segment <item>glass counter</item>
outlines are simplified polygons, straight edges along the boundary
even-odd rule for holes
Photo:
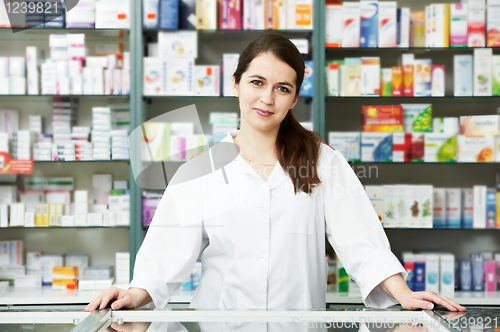
[[[499,331],[500,307],[467,307],[467,312],[450,312],[438,307],[434,310],[410,311],[396,307],[383,310],[372,309],[359,305],[341,305],[322,311],[226,310],[222,311],[183,309],[124,310],[112,311],[108,309],[94,312],[90,314],[82,311],[33,309],[17,310],[0,309],[0,332],[37,331],[110,332],[118,331],[149,332],[184,332],[199,331],[203,332],[228,331],[247,332],[284,331],[387,332],[446,332]]]

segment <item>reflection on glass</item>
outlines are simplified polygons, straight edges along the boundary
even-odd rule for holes
[[[187,332],[216,332],[223,331],[246,332],[282,332],[286,331],[309,332],[325,332],[329,331],[342,332],[430,332],[427,328],[417,321],[400,322],[396,323],[392,321],[388,320],[386,322],[380,321],[369,323],[364,323],[344,321],[327,320],[307,321],[302,321],[298,320],[291,322],[215,322],[183,323],[177,322],[133,323],[127,323],[119,324],[115,322],[111,324],[107,327],[106,332]]]
[[[464,332],[470,332],[474,331],[488,332],[499,331],[500,325],[500,311],[498,307],[467,307],[467,311],[463,312],[451,312],[444,310],[439,310],[433,311],[446,321],[446,328],[455,329]]]

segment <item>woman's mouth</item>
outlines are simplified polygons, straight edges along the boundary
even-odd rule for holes
[[[254,108],[255,112],[261,116],[267,117],[273,114],[272,112],[266,111],[258,108]]]

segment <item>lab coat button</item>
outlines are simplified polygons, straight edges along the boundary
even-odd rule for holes
[[[263,212],[267,210],[267,205],[263,203],[261,205],[260,203],[258,207],[259,211]]]
[[[258,257],[261,261],[265,261],[266,260],[266,256],[263,254],[262,254]]]

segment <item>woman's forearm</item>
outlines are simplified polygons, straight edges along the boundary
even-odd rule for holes
[[[139,288],[131,288],[127,291],[131,294],[135,301],[135,306],[136,308],[141,307],[151,302],[152,300],[151,296],[150,295],[146,290]]]
[[[379,285],[381,289],[401,304],[401,298],[405,296],[407,293],[412,292],[407,285],[400,273],[396,273],[398,274],[393,275],[382,281]]]

